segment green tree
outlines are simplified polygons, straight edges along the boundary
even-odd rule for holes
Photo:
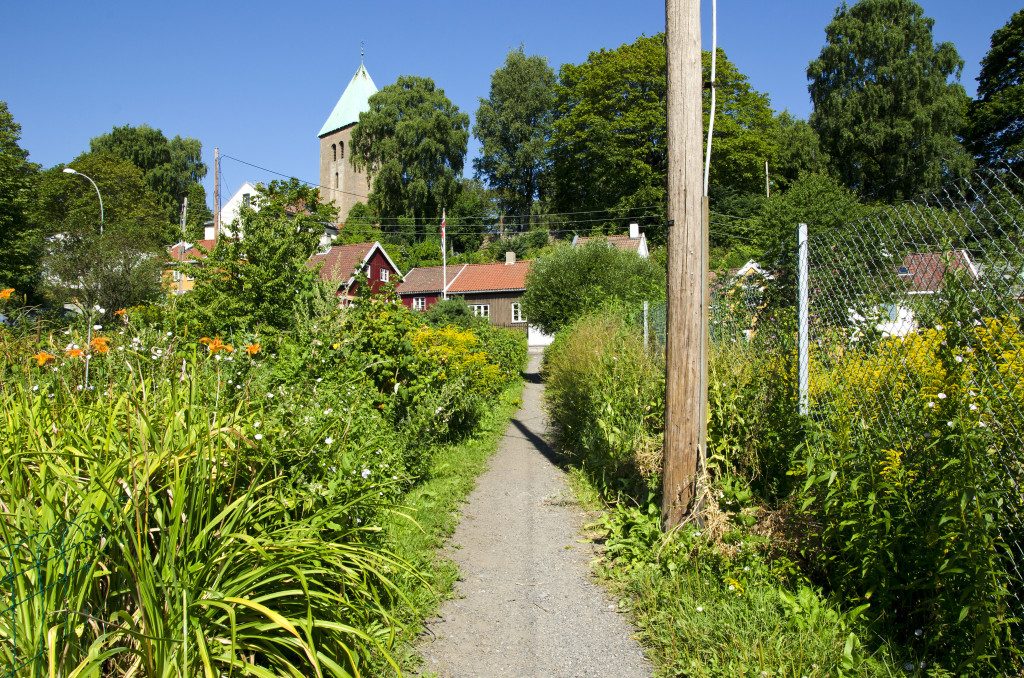
[[[495,231],[498,220],[496,202],[493,191],[486,188],[480,180],[463,178],[461,182],[462,186],[455,204],[448,213],[447,230],[448,252],[467,253],[479,250],[487,234]]]
[[[479,100],[473,134],[482,144],[480,157],[473,160],[476,177],[484,180],[497,192],[499,208],[507,215],[524,215],[525,227],[529,227],[531,210],[541,188],[542,177],[547,167],[546,148],[550,138],[555,99],[554,92],[555,74],[545,58],[537,55],[526,56],[521,46],[507,54],[504,65],[492,74],[489,98]]]
[[[951,177],[963,175],[972,165],[956,135],[961,132],[967,104],[966,94],[961,84],[948,82],[951,77],[958,79],[963,63],[952,43],[932,44],[933,19],[924,16],[922,8],[911,0],[861,0],[852,6],[840,5],[826,31],[826,43],[818,58],[810,63],[807,72],[814,110],[810,121],[820,138],[822,148],[831,156],[836,174],[847,186],[867,196],[888,200],[904,199],[937,187]]]
[[[94,180],[102,197],[104,210],[101,235],[99,202],[92,184],[81,177],[64,174],[64,165],[58,165],[40,174],[36,189],[36,199],[29,214],[45,241],[43,263],[45,292],[56,303],[75,302],[88,309],[98,304],[109,312],[153,300],[160,294],[160,272],[165,258],[164,241],[167,225],[164,214],[146,185],[141,171],[127,160],[103,153],[83,153],[68,165]]]
[[[666,56],[663,36],[642,37],[617,49],[591,53],[585,64],[562,66],[556,91],[556,112],[549,152],[552,165],[550,193],[554,212],[619,210],[647,225],[646,231],[655,242],[662,241],[667,184]],[[719,49],[717,63],[717,108],[711,170],[712,209],[723,209],[722,204],[750,203],[741,209],[746,214],[759,208],[759,201],[745,198],[750,193],[763,195],[763,165],[775,155],[775,129],[768,97],[752,89],[746,79]],[[710,78],[710,53],[703,53],[704,79]],[[704,126],[707,131],[710,94],[704,93]]]
[[[145,182],[167,215],[168,224],[179,224],[183,198],[189,196],[190,225],[201,224],[211,218],[213,214],[207,209],[204,189],[201,202],[198,194],[192,187],[198,184],[208,171],[201,158],[202,143],[193,138],[183,138],[179,136],[169,139],[159,130],[144,124],[139,126],[126,125],[121,127],[115,126],[111,131],[90,140],[90,151],[97,153],[104,153],[117,156],[131,162],[143,172]]]
[[[341,228],[335,242],[342,245],[382,241],[384,236],[369,208],[363,202],[357,202],[350,209]]]
[[[361,113],[359,122],[354,129],[351,142],[351,162],[357,170],[365,170],[373,184],[368,204],[383,221],[404,217],[413,218],[416,224],[439,223],[442,209],[454,205],[459,189],[469,135],[469,117],[457,108],[429,77],[402,76],[393,84],[385,87],[369,98],[369,111]],[[417,237],[422,238],[426,231],[418,225]]]
[[[30,202],[34,178],[38,172],[38,166],[28,161],[28,152],[20,147],[21,128],[10,113],[6,102],[0,101],[0,289],[14,288],[19,294],[34,293],[39,281],[42,239],[40,230],[28,219],[27,213]]]
[[[186,321],[206,333],[226,333],[232,329],[251,330],[264,328],[284,330],[294,322],[293,310],[298,306],[309,307],[318,296],[318,273],[306,265],[317,246],[325,224],[336,223],[336,208],[320,203],[318,191],[292,179],[285,182],[273,182],[256,197],[258,211],[251,206],[243,206],[239,216],[242,239],[221,238],[215,248],[202,263],[189,266],[197,281],[194,290],[182,298],[182,308]]]
[[[567,326],[582,316],[606,303],[616,301],[638,308],[643,300],[662,300],[665,294],[666,270],[632,251],[617,249],[600,240],[594,240],[581,247],[559,246],[548,255],[535,259],[527,277],[526,290],[522,298],[523,310],[530,322],[548,333],[553,333]]]
[[[972,102],[970,109],[970,135],[972,152],[983,163],[989,165],[1001,160],[1010,161],[1018,169],[1024,168],[1024,163],[1019,156],[1024,150],[1024,10],[1016,11],[1008,22],[991,36],[991,48],[981,62],[981,72],[978,78],[978,99]]]
[[[828,156],[822,151],[819,138],[813,127],[806,121],[795,117],[785,110],[776,116],[777,134],[777,152],[775,161],[770,169],[771,184],[774,189],[785,190],[805,172],[819,173],[825,171],[828,165]]]

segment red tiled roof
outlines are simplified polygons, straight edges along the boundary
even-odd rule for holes
[[[641,238],[630,238],[627,233],[622,235],[593,236],[587,237],[578,237],[575,242],[575,246],[583,246],[592,241],[604,241],[620,250],[629,250],[638,251],[641,242]]]
[[[929,253],[908,254],[904,257],[902,266],[906,271],[898,270],[898,276],[906,281],[910,292],[936,292],[941,289],[946,267],[943,263],[943,252],[931,252]],[[969,253],[965,250],[958,250],[949,253],[950,265],[950,270],[967,269],[972,279],[976,279],[977,275],[970,258]]]
[[[347,245],[333,245],[324,253],[314,254],[305,265],[313,270],[318,264],[324,263],[319,273],[321,279],[327,281],[349,281],[353,276],[356,270],[364,261],[376,243],[360,243]]]
[[[449,285],[447,292],[449,294],[502,291],[524,290],[526,276],[530,269],[531,261],[523,261],[512,264],[496,263],[466,265],[460,274]]]
[[[191,258],[205,258],[214,247],[216,242],[214,239],[204,239],[197,242],[182,253],[183,246],[189,244],[180,242],[168,248],[169,256],[175,260],[187,260]]]
[[[421,294],[431,292],[441,293],[445,274],[441,266],[414,268],[406,274],[403,281],[395,288],[399,295],[414,294]],[[462,271],[466,267],[466,263],[447,267],[447,279],[452,282]]]

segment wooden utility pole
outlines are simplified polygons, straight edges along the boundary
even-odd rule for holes
[[[668,118],[668,275],[666,357],[666,410],[664,446],[662,523],[666,529],[676,526],[693,508],[697,493],[697,480],[706,439],[707,342],[706,325],[707,276],[706,227],[703,217],[702,172],[703,131],[702,118],[702,98],[703,82],[701,56],[700,0],[666,0],[667,107]]]
[[[220,222],[220,201],[219,178],[219,148],[215,147],[214,152],[214,237],[215,243],[219,240]]]

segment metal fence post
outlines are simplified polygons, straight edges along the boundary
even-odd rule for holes
[[[649,302],[645,300],[643,303],[643,322],[644,344],[645,350],[649,350]]]
[[[809,397],[809,266],[807,224],[800,223],[798,229],[799,257],[799,411],[802,416],[806,416],[808,412]]]

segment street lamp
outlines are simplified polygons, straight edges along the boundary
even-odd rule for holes
[[[103,204],[101,195],[97,185],[90,177],[70,167],[63,168],[64,173],[82,176],[88,180],[93,186],[96,191],[99,200],[100,210],[100,234],[103,235],[103,221],[104,217],[103,208]]]

